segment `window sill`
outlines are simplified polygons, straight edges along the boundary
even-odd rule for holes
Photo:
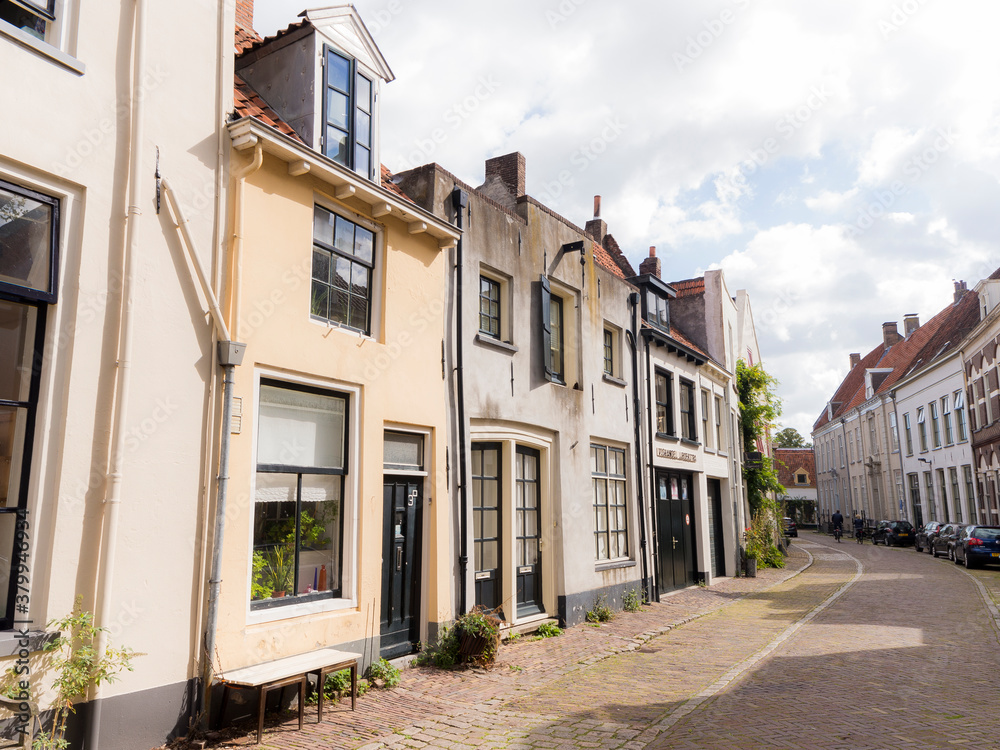
[[[636,561],[631,559],[624,559],[618,560],[604,562],[600,562],[595,565],[595,571],[598,572],[615,569],[627,568],[636,566]]]
[[[474,340],[476,343],[497,349],[509,354],[513,354],[519,351],[518,347],[512,344],[481,334],[477,334]]]
[[[603,381],[610,384],[623,388],[627,386],[627,382],[614,376],[604,373],[602,377]]]
[[[685,445],[692,447],[699,447],[702,445],[699,441],[686,438],[681,438],[681,443]]]
[[[290,602],[267,607],[249,608],[247,622],[251,625],[264,624],[276,621],[311,615],[329,613],[356,608],[357,604],[355,600],[325,596],[321,598],[309,600],[304,595],[295,597],[286,597]]]
[[[678,440],[677,436],[675,435],[664,433],[656,432],[655,437],[660,440],[664,440],[673,442],[677,442]]]
[[[53,46],[4,21],[0,20],[0,35],[5,36],[35,52],[79,75],[83,75],[87,68],[82,62]]]
[[[16,630],[0,632],[0,658],[15,657],[23,646],[21,642],[25,636]],[[59,632],[49,632],[32,630],[27,632],[28,644],[28,650],[33,653],[41,651],[44,646],[59,636]]]

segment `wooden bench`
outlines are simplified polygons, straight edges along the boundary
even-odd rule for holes
[[[299,685],[299,702],[298,709],[299,729],[303,729],[303,713],[307,675],[316,674],[318,682],[318,721],[322,721],[324,699],[323,684],[327,674],[349,668],[351,673],[351,688],[352,710],[356,710],[357,684],[357,667],[362,654],[336,650],[332,648],[324,648],[315,651],[228,671],[218,675],[218,679],[224,687],[220,716],[224,716],[230,687],[259,688],[259,705],[257,743],[262,739],[266,696],[269,691],[295,684]]]

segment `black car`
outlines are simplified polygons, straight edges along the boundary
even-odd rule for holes
[[[792,537],[798,537],[796,521],[789,517],[783,517],[783,531],[785,536]]]
[[[955,564],[964,564],[967,569],[975,568],[985,564],[1000,564],[1000,526],[986,526],[970,525],[962,528],[953,545],[954,558]]]
[[[931,551],[931,542],[933,538],[944,524],[936,521],[932,521],[927,523],[916,532],[915,541],[915,548],[917,552],[927,551],[929,554]]]
[[[872,543],[877,544],[881,542],[887,546],[902,546],[914,543],[915,535],[915,529],[908,520],[884,520],[878,523],[872,534]]]
[[[942,555],[946,556],[950,559],[953,559],[953,546],[957,537],[964,527],[963,525],[951,523],[943,525],[933,537],[930,542],[930,552],[935,557]]]

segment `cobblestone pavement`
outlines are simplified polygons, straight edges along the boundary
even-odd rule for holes
[[[260,747],[281,750],[308,748],[371,750],[412,748],[529,750],[583,748],[630,750],[669,748],[819,748],[1000,747],[1000,696],[996,677],[1000,663],[996,602],[1000,597],[1000,570],[966,572],[949,562],[904,550],[834,542],[831,538],[806,532],[793,547],[785,571],[765,570],[755,579],[726,579],[711,587],[680,591],[634,614],[620,613],[607,626],[579,626],[556,638],[504,645],[495,669],[448,672],[424,668],[406,669],[400,688],[364,695],[354,713],[344,703],[325,711],[323,724],[316,723],[315,707],[308,711],[303,732],[292,719],[269,728]],[[976,670],[967,678],[962,670],[968,664]]]

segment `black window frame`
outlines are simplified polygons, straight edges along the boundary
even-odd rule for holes
[[[615,370],[614,343],[615,339],[614,332],[608,328],[603,328],[603,373],[611,377],[615,377]]]
[[[364,176],[374,182],[376,178],[375,139],[375,106],[377,98],[375,79],[363,74],[358,68],[357,60],[325,43],[324,47],[323,66],[322,128],[321,138],[322,153],[328,158]],[[347,98],[347,129],[329,120],[328,95],[331,89]],[[348,77],[348,92],[331,81],[331,71],[330,58],[331,54],[347,63]],[[328,131],[331,127],[346,135],[346,158],[342,160],[337,154],[331,155]],[[367,115],[369,132],[367,146],[359,141],[358,112]],[[358,78],[362,78],[370,84],[369,101],[365,110],[359,101]],[[358,148],[366,150],[369,157],[367,174],[358,171]]]
[[[501,340],[503,332],[502,317],[502,286],[501,282],[489,276],[480,274],[480,283],[479,332],[483,335],[496,340]],[[484,314],[484,304],[488,309]],[[488,327],[484,327],[484,321]],[[495,314],[492,312],[495,307]]]
[[[41,372],[44,362],[44,353],[47,307],[43,301],[7,293],[0,289],[0,300],[35,309],[35,326],[30,377],[27,401],[0,399],[0,406],[25,410],[25,427],[21,451],[21,474],[18,484],[16,505],[0,508],[0,515],[15,515],[15,526],[28,522],[28,503],[35,432],[40,390]],[[18,577],[24,556],[21,552],[28,551],[28,562],[24,564],[30,568],[30,548],[23,551],[15,532],[13,547],[9,552],[10,572],[6,602],[5,615],[0,617],[0,631],[13,629],[18,595]]]
[[[656,369],[654,375],[654,401],[656,409],[655,417],[656,421],[655,430],[658,437],[676,438],[676,427],[674,423],[673,406],[674,397],[673,390],[673,374],[667,370]],[[659,384],[662,380],[664,384],[663,393],[665,400],[661,400]],[[661,408],[664,415],[663,420],[666,431],[661,430]]]
[[[565,351],[566,347],[564,305],[563,297],[552,292],[550,280],[544,275],[540,275],[540,292],[542,331],[541,335],[544,371],[545,378],[549,381],[561,385],[566,385],[565,370]],[[555,349],[553,341],[553,333],[557,326],[552,319],[553,304],[559,308],[558,337],[559,347]]]
[[[648,323],[668,333],[670,329],[669,300],[652,289],[647,288],[644,301],[645,313],[645,318]]]
[[[372,321],[375,298],[375,272],[379,247],[379,233],[376,228],[367,226],[355,219],[317,203],[314,207],[314,223],[311,260],[312,265],[310,291],[310,316],[314,319],[335,326],[371,335]],[[338,289],[333,282],[334,260],[338,258],[366,267],[368,272],[365,323],[363,328],[331,317],[315,313],[316,284],[321,284],[327,289],[327,312],[331,311],[333,295]],[[357,228],[361,229],[372,234],[371,255],[371,262],[353,254],[349,255],[336,247],[336,222],[333,231],[334,244],[329,244],[317,238],[315,228],[315,216],[317,211],[323,211],[331,215],[337,221],[343,221],[355,226],[355,248],[357,244]],[[330,268],[326,282],[316,277],[316,252],[326,253]],[[347,290],[348,300],[362,296],[353,292],[353,264],[351,287]]]
[[[0,292],[6,292],[20,298],[40,301],[55,304],[57,297],[59,256],[60,218],[60,199],[0,179],[0,188],[38,202],[46,204],[50,207],[51,215],[49,246],[49,264],[48,287],[45,291],[26,286],[0,280]]]
[[[591,442],[592,462],[593,504],[595,516],[595,558],[598,563],[629,559],[630,548],[628,514],[627,457],[625,449]],[[610,456],[611,452],[619,454],[622,474],[612,474],[610,468]],[[602,453],[604,458],[604,471],[599,471],[595,463],[595,452]],[[618,554],[612,558],[610,554],[612,533],[616,536]],[[604,483],[604,504],[598,503],[598,483]],[[621,490],[616,494],[622,502],[612,503],[612,483]],[[604,535],[606,556],[602,557],[600,553],[600,541]],[[618,508],[621,509],[624,526],[618,527]],[[600,519],[603,510],[605,517],[605,528],[601,529]]]
[[[678,378],[679,391],[678,398],[681,426],[681,439],[697,444],[698,440],[695,395],[695,383],[684,378]],[[685,409],[685,393],[687,397],[687,409]]]
[[[336,390],[270,378],[261,377],[259,386],[267,386],[328,397],[333,396],[344,400],[343,468],[255,463],[255,473],[296,475],[296,517],[295,526],[296,536],[293,569],[292,594],[281,597],[258,600],[249,599],[251,612],[290,606],[318,600],[337,599],[343,597],[343,582],[346,575],[344,564],[345,509],[347,505],[346,488],[346,478],[349,474],[351,401],[350,394]],[[336,586],[324,591],[316,591],[305,594],[296,594],[299,584],[300,522],[302,511],[302,479],[305,474],[314,475],[340,476],[340,491],[341,504],[338,522],[338,558],[337,563],[340,576]],[[256,523],[256,499],[252,500],[253,523]],[[251,556],[255,552],[256,544],[251,541]],[[258,398],[258,416],[260,402]]]

